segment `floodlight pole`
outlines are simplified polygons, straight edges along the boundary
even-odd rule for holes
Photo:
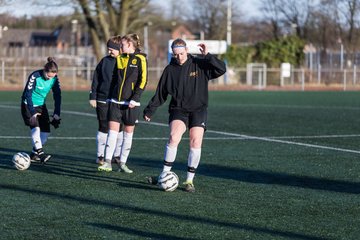
[[[0,25],[0,49],[3,51],[1,52],[0,56],[4,55],[2,53],[4,53],[4,47],[2,37],[3,39],[3,32],[8,30],[8,27],[6,26]]]
[[[227,45],[230,46],[231,44],[231,38],[232,32],[231,34],[232,28],[232,20],[231,22],[232,14],[232,10],[231,5],[232,7],[232,1],[230,0],[228,0],[227,13]]]
[[[144,51],[147,55],[148,58],[149,56],[149,49],[148,38],[149,40],[148,30],[149,26],[153,25],[152,24],[152,23],[150,20],[148,23],[147,21],[144,25]]]
[[[340,43],[340,66],[342,71],[344,67],[344,50],[343,45],[344,44]]]
[[[71,33],[71,45],[72,43],[71,50],[71,54],[72,56],[77,55],[77,37],[78,25],[78,21],[77,19],[73,19],[72,21],[71,19],[71,28],[72,26]]]
[[[338,42],[340,45],[340,69],[343,70],[344,64],[344,49],[343,45],[342,40],[341,38],[338,38]]]

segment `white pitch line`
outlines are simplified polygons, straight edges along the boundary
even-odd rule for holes
[[[263,141],[270,142],[274,142],[283,144],[294,145],[298,145],[298,146],[314,148],[331,150],[336,151],[353,153],[360,154],[360,151],[348,149],[331,147],[319,145],[302,143],[295,142],[291,141],[287,141],[273,138],[265,137],[261,137],[251,136],[233,133],[223,132],[221,131],[207,130],[207,132],[221,135],[230,136],[242,139],[258,140]],[[85,116],[96,117],[96,114],[78,112],[74,111],[62,111],[63,113],[67,113],[76,115]],[[168,126],[168,124],[159,123],[153,122],[139,121],[142,123],[159,126]],[[12,106],[0,105],[0,107],[13,108],[20,108],[18,107]]]
[[[57,137],[51,136],[47,139],[67,140],[94,140],[97,138],[95,137]],[[245,140],[244,138],[238,137],[206,137],[203,139],[208,140]],[[168,137],[135,137],[132,139],[137,140],[168,140]],[[28,136],[0,136],[0,139],[29,139],[32,137]],[[184,138],[181,139],[189,140],[188,136]]]
[[[276,108],[280,108],[299,109],[322,109],[333,110],[331,109],[338,110],[354,110],[359,111],[360,109],[359,107],[355,107],[339,106],[319,106],[301,105],[287,105],[269,104],[252,104],[238,103],[240,104],[236,104],[236,106],[247,107],[262,107],[266,108],[271,107]]]
[[[20,103],[19,101],[19,106],[4,105],[0,105],[0,108],[5,108],[16,109],[20,109]]]
[[[360,134],[346,134],[342,135],[316,135],[310,136],[312,135],[306,136],[280,136],[268,137],[266,138],[275,139],[313,139],[330,138],[345,138],[360,137]]]
[[[355,153],[360,154],[360,151],[356,150],[346,149],[342,148],[338,148],[325,146],[312,144],[300,143],[291,141],[287,141],[278,139],[273,139],[265,137],[258,137],[245,135],[239,134],[228,133],[216,131],[212,131],[212,132],[225,135],[229,135],[238,137],[242,137],[248,139],[265,141],[270,142],[275,142],[285,144],[302,146],[307,147],[323,149],[338,151],[345,152]]]
[[[91,113],[87,113],[74,111],[61,111],[61,113],[66,113],[74,115],[87,116],[92,117],[96,117],[96,114]],[[50,109],[49,110],[50,112]]]

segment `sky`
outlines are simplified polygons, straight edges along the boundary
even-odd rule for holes
[[[259,17],[261,14],[259,9],[260,1],[261,0],[231,0],[233,5],[237,6],[236,7],[240,12],[245,19],[253,18]],[[168,0],[152,0],[152,2],[153,2],[160,5],[164,5],[164,3],[168,3]],[[185,6],[186,4],[186,2],[190,2],[193,0],[178,0],[181,1]]]
[[[50,7],[43,7],[39,6],[35,7],[31,0],[26,1],[22,0],[12,0],[10,5],[3,6],[5,5],[0,6],[0,13],[6,13],[4,12],[10,13],[15,16],[20,17],[27,15],[27,16],[38,15],[41,13],[45,15],[49,15],[53,14],[58,15],[67,14],[72,12],[73,8],[66,4],[62,4],[61,8],[58,6]],[[258,9],[259,4],[260,0],[232,0],[232,3],[237,5],[240,9],[241,12],[245,18],[249,18],[256,17],[260,15],[260,11]],[[169,2],[166,0],[151,0],[155,3],[163,5],[163,4]],[[38,0],[35,2],[40,3],[46,3],[48,6],[49,2],[48,0]],[[61,3],[61,0],[54,0],[50,2],[57,3]],[[185,2],[189,0],[181,0]]]
[[[58,15],[67,14],[73,12],[73,8],[66,4],[63,4],[61,7],[57,6],[49,7],[50,1],[46,0],[37,0],[36,3],[36,7],[32,2],[34,1],[30,0],[26,1],[22,0],[12,0],[10,4],[6,5],[1,5],[0,8],[0,13],[9,13],[18,17],[38,15],[40,13],[44,15]],[[62,2],[58,0],[54,0],[50,2],[58,3],[58,4]],[[42,8],[41,3],[45,3],[43,7]]]

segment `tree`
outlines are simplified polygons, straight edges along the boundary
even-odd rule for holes
[[[316,46],[320,50],[322,55],[321,59],[325,59],[326,53],[328,48],[332,48],[338,44],[339,33],[338,16],[338,11],[336,1],[330,0],[321,0],[318,6],[314,7],[310,15],[306,26],[307,32],[306,40]]]
[[[140,22],[145,20],[139,17],[140,13],[148,4],[149,0],[121,0],[116,1],[108,0],[103,1],[95,0],[77,0],[78,3],[82,11],[92,39],[93,47],[94,52],[98,60],[101,59],[102,55],[100,44],[107,41],[111,35],[124,35],[130,30],[135,31]]]
[[[261,0],[263,6],[261,10],[264,14],[265,18],[266,19],[270,22],[271,28],[271,35],[272,35],[274,39],[279,39],[281,35],[280,15],[280,9],[276,6],[278,6],[278,0]]]
[[[279,39],[259,42],[253,46],[246,46],[242,47],[236,46],[231,46],[227,51],[224,57],[228,62],[230,66],[239,67],[245,67],[247,63],[255,62],[260,63],[265,63],[271,67],[280,67],[280,63],[286,62],[290,63],[295,66],[300,66],[304,59],[304,54],[303,50],[305,45],[305,42],[296,36],[289,36],[287,37],[283,37]]]
[[[314,1],[308,0],[261,0],[264,6],[262,10],[263,12],[267,11],[269,12],[265,15],[265,19],[271,22],[273,26],[274,35],[278,36],[279,29],[281,29],[283,34],[294,34],[302,38],[306,38],[307,33],[306,32],[307,29],[305,27],[307,24],[311,10],[315,4]]]
[[[290,63],[295,66],[300,66],[304,58],[304,53],[303,51],[305,44],[303,40],[296,36],[292,36],[288,37],[284,37],[278,40],[273,40],[264,42],[260,42],[255,45],[257,55],[254,58],[254,62],[261,62],[266,64],[271,67],[280,67],[280,63],[286,62]]]
[[[355,62],[356,56],[352,53],[356,52],[356,48],[358,47],[359,41],[359,35],[360,33],[358,28],[359,24],[360,6],[360,0],[342,0],[344,1],[339,1],[339,5],[338,9],[339,13],[339,26],[340,38],[341,44],[345,43],[345,46],[348,52],[349,60],[352,58]]]
[[[218,40],[226,38],[227,12],[227,1],[219,0],[195,0],[190,3],[191,5],[191,10],[184,15],[185,19],[182,20],[191,22],[195,29],[197,29],[204,32],[205,39],[209,39]]]

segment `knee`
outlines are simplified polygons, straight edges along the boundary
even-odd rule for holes
[[[172,146],[178,146],[179,142],[180,144],[181,139],[181,135],[171,134],[170,133],[169,141],[169,145]]]
[[[201,148],[202,144],[202,139],[194,138],[195,139],[190,139],[190,148]]]

